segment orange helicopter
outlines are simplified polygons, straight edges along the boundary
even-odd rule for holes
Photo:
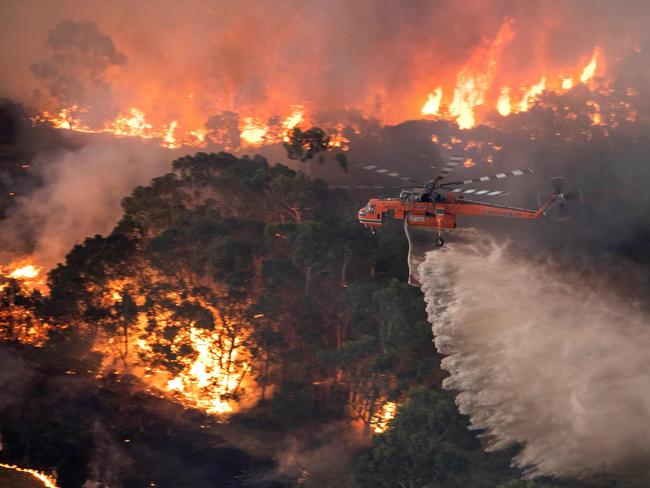
[[[525,209],[471,200],[465,195],[487,197],[506,195],[504,191],[493,191],[484,189],[462,188],[467,185],[534,173],[530,168],[503,172],[490,176],[484,176],[467,180],[443,182],[448,173],[465,159],[460,156],[452,156],[435,179],[427,181],[419,187],[402,189],[399,198],[372,198],[358,213],[359,222],[373,233],[388,222],[391,217],[404,220],[405,230],[410,226],[430,228],[439,231],[435,244],[439,247],[443,245],[442,230],[449,231],[457,227],[456,217],[460,215],[475,216],[506,217],[528,219],[536,219],[543,215],[553,204],[558,203],[557,220],[563,220],[568,217],[566,202],[580,200],[579,192],[563,193],[564,177],[551,178],[552,192],[548,199],[536,209]],[[403,180],[416,181],[408,177],[400,176],[397,172],[377,167],[376,165],[365,165],[364,169],[388,176],[398,177]]]

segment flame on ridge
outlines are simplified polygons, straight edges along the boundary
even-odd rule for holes
[[[25,287],[32,289],[41,289],[45,286],[45,282],[42,277],[43,267],[36,264],[32,258],[22,258],[6,265],[0,265],[0,290],[4,289],[7,285],[7,279],[20,281]]]
[[[205,147],[208,142],[208,132],[205,126],[196,127],[187,129],[181,126],[177,120],[172,120],[167,124],[157,128],[148,121],[145,113],[137,107],[130,107],[127,113],[117,116],[114,120],[106,122],[102,127],[95,128],[83,123],[83,116],[88,113],[89,109],[74,105],[68,108],[64,108],[55,113],[46,110],[33,119],[33,123],[44,122],[50,123],[54,128],[89,133],[107,133],[122,137],[138,137],[144,139],[154,139],[159,140],[162,146],[172,149],[183,146],[194,147]],[[292,108],[292,112],[281,122],[279,130],[274,132],[269,124],[261,119],[253,117],[244,117],[239,136],[244,145],[257,146],[267,143],[276,143],[289,140],[289,131],[306,122],[304,106],[299,105]]]
[[[19,267],[15,269],[10,273],[9,272],[8,277],[15,279],[32,279],[37,277],[42,270],[42,268],[38,266],[32,264],[28,264]]]
[[[422,115],[438,115],[442,98],[442,87],[437,87],[433,93],[429,93],[427,101],[424,105],[421,111]]]
[[[523,112],[528,110],[533,103],[537,96],[541,94],[545,90],[546,86],[546,78],[543,76],[540,82],[530,87],[525,93],[519,105],[519,111]]]
[[[601,63],[602,57],[599,47],[595,47],[588,63],[571,76],[565,74],[542,75],[539,82],[533,85],[514,87],[503,85],[497,90],[497,71],[502,52],[515,37],[512,19],[506,18],[492,41],[486,40],[473,52],[468,61],[457,74],[454,87],[439,85],[428,95],[420,110],[422,117],[438,117],[455,120],[461,129],[469,129],[477,124],[477,109],[480,115],[488,110],[495,110],[503,116],[528,110],[538,96],[545,90],[557,91],[570,89],[575,86],[577,80],[584,84],[593,79]],[[109,133],[118,136],[128,136],[157,140],[162,146],[170,148],[186,147],[205,147],[212,139],[206,127],[195,118],[191,124],[175,118],[156,125],[149,121],[144,111],[135,106],[99,127],[91,127],[83,122],[85,116],[91,112],[91,107],[81,107],[74,105],[54,112],[46,111],[34,118],[34,122],[49,122],[56,128],[89,133]],[[304,106],[295,104],[290,112],[277,122],[272,121],[273,117],[263,117],[241,114],[237,128],[242,146],[256,146],[287,141],[290,130],[309,123]],[[451,100],[445,98],[445,91],[451,94]],[[335,141],[338,136],[335,130],[332,135]]]
[[[511,19],[506,18],[493,41],[477,48],[465,65],[457,75],[452,99],[446,112],[443,103],[443,89],[439,86],[434,93],[429,93],[420,112],[422,116],[437,116],[454,119],[462,130],[476,126],[476,109],[489,103],[488,95],[493,89],[495,73],[502,52],[515,36]],[[574,85],[574,78],[560,75],[553,78],[553,83],[549,82],[547,76],[542,75],[539,82],[528,87],[521,87],[522,95],[518,102],[513,104],[512,97],[513,91],[510,86],[502,86],[494,106],[499,114],[505,117],[513,113],[524,112],[530,109],[537,97],[546,90],[570,90]],[[600,53],[599,47],[595,47],[589,63],[582,68],[579,80],[584,84],[593,78],[598,68]]]
[[[598,58],[599,52],[598,47],[596,47],[593,52],[591,60],[583,70],[580,79],[581,83],[585,83],[591,79],[594,75],[596,71],[598,62]]]
[[[500,94],[499,98],[497,102],[497,109],[499,113],[503,116],[508,116],[512,110],[510,98],[510,87],[503,87]]]
[[[58,488],[57,482],[55,477],[44,473],[37,470],[26,468],[22,468],[16,465],[0,463],[0,467],[3,468],[19,472],[28,474],[41,482],[45,488]]]

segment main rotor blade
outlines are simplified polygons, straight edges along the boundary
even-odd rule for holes
[[[482,189],[468,189],[456,188],[449,191],[456,194],[461,194],[478,195],[491,197],[494,196],[503,196],[511,194],[509,192],[492,190]]]
[[[424,183],[418,180],[400,174],[396,171],[380,167],[376,165],[372,164],[368,164],[360,167],[365,170],[374,172],[383,175],[398,178],[404,181],[407,181],[415,183],[419,185],[424,185]]]
[[[461,156],[454,155],[449,157],[447,162],[443,166],[440,172],[437,177],[437,179],[442,179],[448,174],[455,168],[459,165],[464,162],[465,158]]]
[[[533,170],[529,168],[514,170],[496,174],[489,176],[484,176],[472,179],[445,183],[441,184],[440,187],[453,186],[463,185],[475,183],[479,183],[487,181],[497,180],[509,177],[517,176],[521,176],[533,173]]]
[[[375,190],[388,189],[401,189],[404,187],[398,186],[394,186],[372,185],[336,185],[329,188],[336,189],[342,189],[346,190],[357,189]]]

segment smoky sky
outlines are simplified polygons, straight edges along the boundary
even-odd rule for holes
[[[62,21],[54,26],[49,32],[46,43],[52,52],[50,56],[35,63],[30,67],[33,74],[46,85],[50,96],[58,100],[64,108],[74,105],[84,106],[87,100],[101,100],[110,105],[111,97],[110,88],[104,78],[108,68],[115,65],[122,65],[126,63],[126,57],[116,49],[110,37],[100,31],[95,22],[87,21],[76,22],[70,21]],[[96,116],[103,115],[100,107]]]
[[[469,1],[379,0],[318,2],[314,1],[205,1],[183,2],[161,1],[125,2],[71,1],[49,2],[42,0],[2,2],[0,69],[9,75],[0,79],[0,93],[25,102],[42,103],[47,88],[31,69],[56,55],[52,40],[60,25],[94,25],[109,49],[103,56],[109,67],[105,77],[119,106],[139,100],[192,95],[192,102],[163,108],[172,114],[198,110],[202,115],[267,105],[308,104],[317,109],[358,108],[396,123],[395,116],[416,115],[426,94],[439,84],[450,91],[458,72],[476,48],[493,38],[506,18],[512,19],[516,37],[504,51],[500,62],[510,78],[530,84],[548,67],[572,66],[590,54],[595,45],[601,45],[607,57],[614,60],[637,47],[645,37],[645,26],[650,18],[650,5],[642,1]],[[94,99],[89,93],[84,100],[92,105],[107,104],[99,92]]]

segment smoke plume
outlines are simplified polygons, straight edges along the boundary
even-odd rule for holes
[[[500,245],[477,234],[467,242],[457,242],[429,254],[419,268],[429,317],[432,324],[437,350],[446,356],[441,365],[450,373],[443,385],[458,392],[457,403],[461,411],[469,416],[472,426],[485,432],[489,449],[496,450],[515,444],[522,447],[513,462],[531,475],[583,476],[599,472],[620,472],[650,457],[650,381],[650,331],[647,314],[634,301],[617,295],[595,276],[520,257],[509,245]]]
[[[0,221],[0,242],[3,248],[25,253],[34,253],[38,258],[38,264],[49,267],[61,260],[73,245],[87,236],[110,231],[121,215],[120,200],[137,185],[147,183],[152,177],[164,174],[169,167],[169,152],[155,145],[149,145],[131,140],[110,140],[98,141],[75,150],[61,149],[54,154],[47,155],[48,161],[40,161],[36,158],[35,165],[42,168],[43,185],[29,195],[18,197],[7,218]]]

